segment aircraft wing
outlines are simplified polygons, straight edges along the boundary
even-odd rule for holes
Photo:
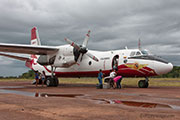
[[[49,46],[35,46],[31,45],[15,44],[8,44],[0,43],[0,52],[6,52],[17,53],[28,54],[43,55],[52,54],[58,51],[59,49],[57,47]]]
[[[1,53],[0,52],[0,56],[3,56],[15,59],[23,61],[25,61],[29,60],[29,58],[23,57],[12,55]]]

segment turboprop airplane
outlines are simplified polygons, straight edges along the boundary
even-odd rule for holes
[[[47,86],[58,86],[59,83],[57,77],[97,77],[99,70],[101,69],[104,75],[104,76],[108,76],[113,67],[116,66],[117,74],[126,77],[144,77],[146,80],[140,80],[138,84],[140,88],[147,88],[149,84],[148,83],[148,77],[155,76],[168,73],[172,70],[173,66],[171,63],[161,58],[151,54],[147,50],[135,49],[129,49],[106,51],[101,51],[87,50],[87,46],[90,35],[90,31],[87,33],[83,43],[80,45],[66,38],[64,39],[69,45],[53,46],[45,46],[41,44],[37,28],[35,26],[31,31],[31,45],[17,44],[8,44],[0,43],[0,55],[24,61],[26,66],[35,71],[39,71],[41,74],[43,70],[48,77],[46,82]],[[32,56],[30,58],[22,57],[10,54],[4,52],[14,53],[29,54]]]

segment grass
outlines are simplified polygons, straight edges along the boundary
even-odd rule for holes
[[[180,87],[180,78],[149,78],[149,86],[157,86],[155,87],[162,86],[171,86],[172,88],[172,86],[176,87]],[[122,85],[137,86],[138,86],[138,82],[139,80],[143,80],[145,78],[124,78],[122,82]]]
[[[9,81],[7,82],[12,81],[30,81],[35,79],[31,79],[19,78],[2,78],[1,77],[0,82],[5,82]]]
[[[180,87],[180,78],[149,78],[149,86],[169,86]],[[72,84],[98,84],[98,82],[97,78],[59,78],[60,82],[61,83],[70,84],[74,83]],[[143,80],[145,78],[123,78],[122,83],[122,85],[131,86],[137,86],[139,80]],[[13,81],[31,81],[35,79],[0,79],[0,82]]]
[[[171,86],[180,87],[180,78],[149,78],[149,85],[152,86]],[[75,83],[90,84],[97,84],[98,82],[97,78],[79,78],[81,79],[77,78],[59,78],[60,82],[60,83],[64,83],[68,84]],[[138,82],[139,80],[143,80],[145,78],[123,78],[122,83],[122,85],[131,86],[138,86]]]

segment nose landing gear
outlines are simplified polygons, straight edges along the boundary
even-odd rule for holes
[[[148,88],[149,84],[148,81],[149,81],[147,77],[146,76],[146,80],[140,80],[138,83],[139,88]]]

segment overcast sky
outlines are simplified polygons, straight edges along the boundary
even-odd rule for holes
[[[95,50],[104,50],[121,49],[127,46],[130,48],[138,48],[138,40],[140,37],[142,47],[157,55],[161,56],[176,65],[180,65],[180,1],[178,0],[0,0],[0,43],[7,43],[30,44],[30,31],[33,26],[37,26],[39,31],[40,38],[43,45],[61,45],[66,44],[63,38],[67,37],[75,41],[80,44],[82,43],[85,35],[90,28],[91,31],[91,37],[88,44],[88,48]],[[25,63],[23,62],[3,57],[0,57],[0,76],[17,76],[29,70],[25,67]]]

